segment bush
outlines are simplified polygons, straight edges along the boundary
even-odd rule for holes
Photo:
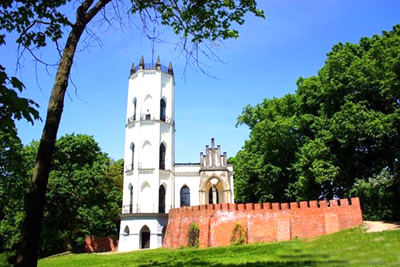
[[[247,242],[247,234],[245,230],[239,223],[235,223],[234,227],[231,233],[231,244],[233,245],[237,245],[246,244]]]
[[[352,194],[360,197],[361,206],[363,214],[365,220],[400,220],[400,211],[399,209],[400,205],[399,182],[395,175],[391,174],[388,170],[384,169],[379,174],[374,176],[366,181],[364,180],[357,180],[352,190]]]
[[[192,223],[189,228],[188,237],[188,245],[189,247],[193,247],[198,248],[199,246],[199,227],[197,224],[193,223]]]

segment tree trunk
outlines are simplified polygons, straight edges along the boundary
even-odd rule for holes
[[[79,39],[87,25],[91,20],[110,0],[101,0],[95,4],[95,6],[88,11],[94,0],[86,0],[77,10],[77,19],[68,37],[58,68],[49,103],[45,125],[43,129],[30,188],[26,201],[26,214],[22,225],[21,236],[19,240],[17,255],[15,266],[37,266],[39,242],[44,209],[46,192],[53,153],[64,104],[64,99],[68,84],[71,68]]]

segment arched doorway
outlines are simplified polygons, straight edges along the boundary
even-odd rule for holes
[[[226,201],[224,198],[224,190],[223,185],[218,179],[214,178],[212,178],[206,183],[205,188],[205,204],[216,204],[225,203]]]
[[[150,248],[150,229],[145,225],[144,225],[141,230],[140,233],[140,248],[143,249]]]

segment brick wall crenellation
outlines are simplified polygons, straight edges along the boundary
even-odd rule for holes
[[[323,201],[308,201],[285,203],[276,203],[214,204],[179,208],[170,210],[169,219],[166,235],[164,239],[164,247],[174,248],[186,246],[188,229],[192,223],[198,224],[200,229],[199,243],[201,247],[219,246],[230,245],[230,237],[234,224],[239,223],[246,230],[248,243],[280,241],[296,238],[305,238],[332,233],[344,229],[359,226],[362,222],[362,217],[359,198]]]

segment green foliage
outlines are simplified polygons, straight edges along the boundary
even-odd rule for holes
[[[235,186],[236,200],[240,202],[279,201],[287,201],[341,197],[346,197],[356,194],[361,194],[361,203],[372,205],[365,191],[370,177],[377,177],[382,170],[386,170],[393,175],[393,184],[387,188],[393,192],[399,191],[400,131],[400,24],[391,31],[368,38],[362,38],[358,44],[336,44],[329,53],[325,64],[316,76],[297,79],[297,92],[278,99],[267,99],[255,106],[246,106],[238,120],[238,124],[246,124],[251,130],[250,138],[233,160],[235,168]],[[400,219],[400,214],[393,211],[395,207],[386,205],[374,205],[380,209],[364,206],[364,210],[370,211],[368,218]],[[399,203],[395,201],[396,210],[400,209]]]
[[[235,224],[231,232],[231,236],[230,240],[232,245],[242,245],[247,243],[247,234],[245,229],[239,223],[235,223]]]
[[[168,0],[156,2],[152,1],[141,1],[133,0],[134,4],[132,9],[132,13],[141,12],[151,9],[160,14],[161,20],[161,24],[168,26],[172,29],[175,34],[180,35],[184,38],[188,38],[191,42],[197,44],[207,40],[214,41],[221,38],[223,39],[238,38],[238,31],[234,29],[232,24],[241,26],[244,22],[244,15],[248,12],[252,12],[255,16],[265,18],[263,10],[257,9],[257,5],[255,0],[237,1],[233,0],[225,1],[195,1],[191,0],[187,1],[180,1]]]
[[[117,236],[119,231],[119,222],[120,204],[122,200],[123,160],[115,161],[109,159],[106,154],[102,152],[96,141],[89,135],[76,135],[72,134],[61,137],[56,144],[56,148],[49,180],[42,235],[42,244],[40,248],[40,255],[44,256],[69,250],[79,248],[87,235],[102,236]],[[27,146],[23,147],[20,141],[10,134],[0,133],[2,145],[0,148],[0,203],[2,207],[0,214],[0,251],[14,251],[19,237],[19,229],[24,213],[24,199],[35,162],[39,142],[33,142]]]
[[[3,66],[0,64],[0,130],[3,131],[13,132],[15,125],[14,121],[17,120],[25,119],[33,124],[35,119],[40,119],[39,112],[35,109],[40,106],[36,103],[29,99],[19,97],[16,91],[22,92],[24,88],[24,84],[15,77],[8,77]]]
[[[398,194],[400,186],[400,181],[395,176],[385,169],[378,174],[366,181],[364,180],[357,180],[352,190],[352,194],[360,196],[362,200],[361,204],[364,217],[367,220],[389,220],[400,217],[400,211],[398,207],[400,207],[400,194]]]
[[[47,258],[39,261],[39,267],[78,266],[184,266],[273,266],[277,267],[290,266],[358,266],[362,267],[369,266],[395,266],[399,265],[400,237],[400,231],[388,231],[377,233],[364,233],[361,228],[355,228],[310,240],[294,240],[287,242],[279,242],[260,244],[243,245],[200,249],[187,248],[176,250],[166,249],[144,250],[127,253],[103,254],[73,254]]]
[[[199,246],[199,227],[197,224],[193,223],[192,223],[189,228],[188,233],[188,247],[193,247],[198,248]]]
[[[0,253],[6,251],[9,258],[13,258],[15,251],[15,245],[19,238],[19,227],[24,215],[24,200],[28,187],[28,174],[24,158],[24,149],[20,140],[17,136],[15,130],[11,130],[12,132],[7,131],[7,132],[0,131]]]

